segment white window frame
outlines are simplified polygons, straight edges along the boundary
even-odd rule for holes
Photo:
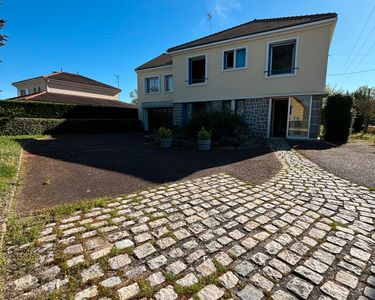
[[[173,75],[174,74],[166,74],[163,76],[164,84],[164,92],[167,93],[173,93],[174,83],[174,82],[173,83],[173,85],[172,90],[167,91],[166,88],[167,82],[166,77],[168,76],[172,76],[172,80],[173,82],[174,80]]]
[[[144,78],[144,94],[150,95],[151,94],[160,94],[161,91],[160,86],[160,75],[157,75],[153,76],[149,76]],[[159,82],[158,88],[159,86],[159,91],[157,92],[147,92],[147,81],[148,79],[152,79],[153,78],[158,78]]]
[[[203,53],[199,54],[196,54],[191,56],[187,56],[186,59],[186,71],[185,78],[186,76],[185,82],[186,80],[186,86],[190,87],[207,85],[208,73],[208,57],[207,53]],[[191,58],[202,57],[200,56],[204,56],[205,58],[205,81],[201,83],[189,84],[189,80],[190,76],[189,71],[189,62]]]
[[[299,43],[299,37],[297,36],[295,37],[291,37],[279,40],[268,41],[267,43],[266,50],[266,63],[265,74],[265,78],[269,78],[290,77],[295,76],[297,75],[298,63]],[[295,55],[294,60],[293,73],[279,74],[277,74],[273,75],[269,74],[269,67],[272,65],[270,59],[271,59],[270,54],[270,47],[272,44],[285,42],[292,41],[295,40]]]
[[[248,46],[237,46],[239,47],[224,49],[222,51],[222,66],[221,68],[222,72],[233,71],[247,69],[248,65]],[[234,67],[230,69],[226,69],[224,68],[224,64],[225,60],[224,55],[226,51],[234,51]],[[244,49],[246,50],[245,57],[245,66],[243,67],[236,68],[236,50],[242,50],[240,49]]]

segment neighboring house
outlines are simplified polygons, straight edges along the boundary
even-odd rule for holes
[[[54,72],[54,73],[30,79],[19,81],[11,84],[17,88],[17,97],[9,99],[7,100],[17,100],[21,101],[23,100],[59,103],[107,106],[109,106],[136,108],[135,105],[130,104],[119,101],[119,95],[121,90],[117,88],[89,78],[76,74],[64,72]]]
[[[175,126],[185,126],[193,112],[231,110],[245,119],[252,135],[265,137],[314,138],[318,137],[320,125],[321,101],[325,93],[326,74],[329,49],[338,16],[334,13],[312,15],[255,20],[169,49],[163,54],[136,68],[138,77],[139,117],[145,129],[154,128],[160,125]]]

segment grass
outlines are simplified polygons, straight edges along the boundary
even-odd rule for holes
[[[368,142],[373,143],[375,143],[375,134],[369,133],[360,132],[360,133],[351,134],[350,136],[350,140],[351,142],[359,140]]]

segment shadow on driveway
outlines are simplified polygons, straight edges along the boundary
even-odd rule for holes
[[[135,192],[151,186],[182,180],[195,178],[223,172],[252,183],[257,184],[265,182],[281,169],[281,165],[266,143],[257,145],[249,149],[239,149],[231,150],[217,149],[207,152],[180,148],[168,149],[162,149],[155,145],[148,144],[140,133],[83,135],[57,137],[52,139],[34,140],[24,145],[25,152],[22,173],[22,183],[17,194],[17,207],[26,212],[84,199],[90,199],[106,196],[113,196]]]

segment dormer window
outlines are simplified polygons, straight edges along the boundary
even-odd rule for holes
[[[22,96],[26,96],[27,94],[27,89],[23,89],[19,91],[21,97]]]

